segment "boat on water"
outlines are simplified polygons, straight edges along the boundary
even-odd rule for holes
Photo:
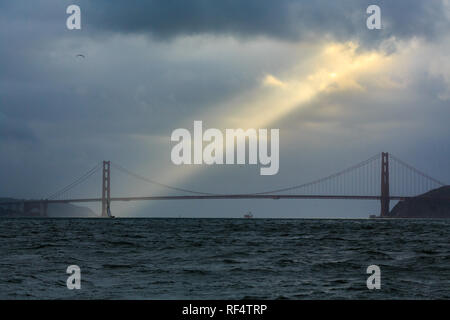
[[[248,214],[244,214],[244,218],[248,219],[253,218],[253,214],[250,212],[246,213]]]

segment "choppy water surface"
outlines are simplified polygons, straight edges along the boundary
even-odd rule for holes
[[[243,298],[258,299],[395,299],[408,298],[413,299],[450,298],[450,221],[440,220],[308,220],[238,219],[0,219],[0,299],[54,299],[239,299]],[[381,269],[381,290],[369,291],[366,286],[366,267],[376,263]],[[81,290],[67,290],[66,285],[66,267],[74,264],[81,268]]]

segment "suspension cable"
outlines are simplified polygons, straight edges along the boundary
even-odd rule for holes
[[[113,163],[111,163],[112,166],[122,172],[135,178],[146,182],[152,184],[160,186],[169,189],[177,191],[185,192],[194,194],[207,195],[219,195],[217,194],[197,191],[181,188],[175,187],[161,183],[156,181],[137,174],[128,170],[121,166],[117,164]]]
[[[381,154],[378,154],[362,162],[350,167],[343,170],[339,172],[319,179],[306,183],[289,187],[285,188],[278,189],[266,191],[265,192],[253,193],[256,195],[261,195],[265,194],[276,193],[286,191],[290,191],[290,190],[303,188],[309,186],[323,182],[340,176],[351,171],[358,169],[377,159],[379,159],[380,155]]]
[[[396,157],[390,154],[390,156],[393,160],[398,162],[400,164],[411,170],[417,174],[438,184],[441,186],[445,186],[446,184],[438,180],[431,177],[417,169],[403,161]]]
[[[51,200],[56,198],[70,190],[77,186],[85,181],[98,171],[100,168],[100,163],[101,162],[97,163],[95,167],[92,168],[70,184],[54,193],[45,198]]]

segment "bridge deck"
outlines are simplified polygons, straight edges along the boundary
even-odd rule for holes
[[[206,195],[184,196],[153,196],[131,197],[112,197],[109,201],[124,201],[122,202],[131,201],[137,201],[168,200],[208,200],[241,199],[270,199],[274,200],[285,199],[313,199],[346,200],[380,200],[382,196],[356,196],[334,195],[286,195],[264,194],[265,195],[257,194],[254,195],[250,194],[231,194],[229,195]],[[16,204],[26,202],[35,202],[44,201],[48,203],[78,203],[101,202],[103,198],[84,198],[80,199],[50,200],[27,200],[8,202],[1,202],[0,205]],[[405,200],[413,197],[397,196],[390,196],[389,200]]]

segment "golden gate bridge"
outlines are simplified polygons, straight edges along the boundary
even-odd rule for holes
[[[37,216],[46,216],[48,204],[61,203],[78,203],[101,202],[102,206],[101,217],[109,217],[111,202],[123,201],[166,200],[197,200],[232,199],[332,199],[363,200],[375,200],[380,201],[380,217],[387,217],[389,213],[391,200],[405,200],[425,193],[433,189],[444,186],[444,183],[431,177],[389,153],[384,152],[338,172],[307,183],[251,193],[223,194],[204,192],[167,185],[140,175],[110,161],[101,162],[68,185],[41,200],[18,200],[1,202],[0,206],[5,207],[10,210],[19,211],[26,214],[38,210]],[[185,193],[180,195],[150,196],[111,197],[111,168],[138,180],[174,191]],[[102,174],[101,197],[93,198],[68,198],[67,193],[85,182],[101,169]]]

